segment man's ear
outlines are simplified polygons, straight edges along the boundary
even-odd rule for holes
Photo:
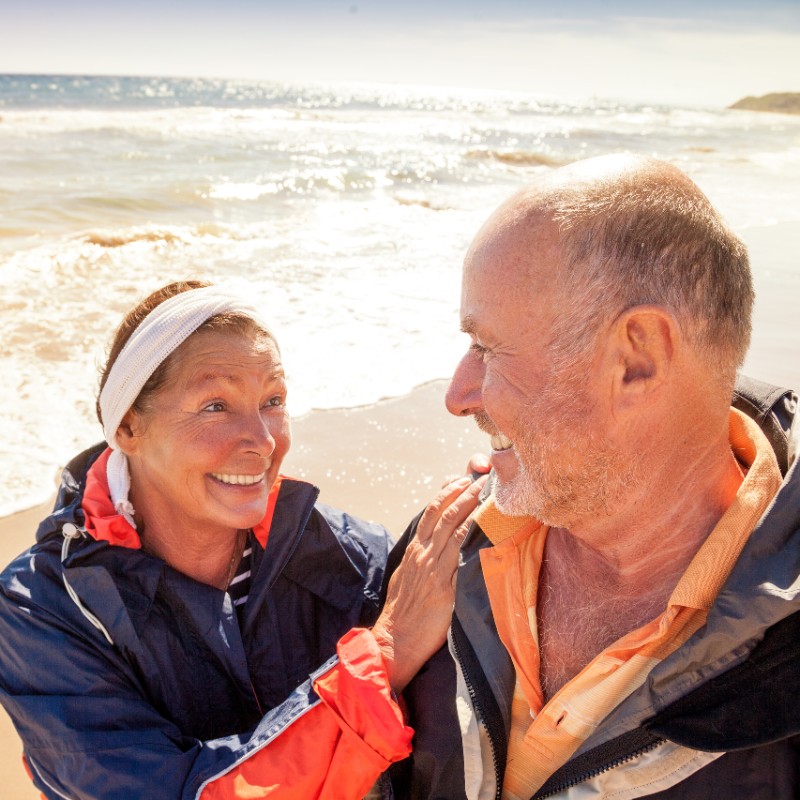
[[[678,328],[674,317],[663,307],[652,305],[634,306],[620,314],[613,324],[614,369],[614,392],[616,397],[625,404],[632,402],[656,390],[666,380],[673,362],[678,339]]]

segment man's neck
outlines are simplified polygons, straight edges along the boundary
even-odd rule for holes
[[[562,551],[581,576],[581,582],[592,582],[594,577],[604,585],[618,588],[623,594],[652,589],[654,584],[675,584],[695,554],[732,502],[744,476],[725,439],[703,448],[687,448],[673,454],[643,476],[640,485],[632,489],[624,504],[609,516],[595,516],[579,521],[569,529],[553,528],[548,537],[548,556]]]
[[[619,513],[586,522],[571,529],[551,528],[547,536],[540,578],[537,604],[542,688],[548,699],[610,644],[655,618],[666,606],[669,598],[690,562],[735,497],[743,475],[726,441],[723,446],[685,453],[676,474],[669,476],[654,469]]]

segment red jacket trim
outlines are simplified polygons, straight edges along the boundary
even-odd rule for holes
[[[337,647],[339,661],[314,680],[314,688],[321,701],[295,720],[247,759],[205,785],[198,795],[199,800],[238,800],[269,796],[271,800],[359,800],[364,797],[382,772],[394,761],[404,758],[410,753],[413,730],[403,723],[402,713],[394,701],[379,648],[370,630],[354,629],[341,638]]]

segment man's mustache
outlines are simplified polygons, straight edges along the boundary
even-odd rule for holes
[[[473,414],[475,423],[480,430],[491,436],[499,434],[499,431],[485,411],[478,411]]]

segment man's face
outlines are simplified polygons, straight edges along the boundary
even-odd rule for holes
[[[615,498],[631,477],[629,469],[622,469],[607,431],[610,417],[606,400],[598,389],[598,361],[595,348],[567,366],[556,366],[552,344],[559,323],[574,313],[560,287],[560,258],[557,231],[550,222],[514,224],[501,209],[479,233],[465,260],[462,293],[462,324],[473,343],[455,371],[446,399],[451,414],[474,414],[477,424],[492,437],[492,463],[497,476],[496,499],[502,512],[517,515],[533,515],[547,524],[569,527],[579,515],[608,512]]]

